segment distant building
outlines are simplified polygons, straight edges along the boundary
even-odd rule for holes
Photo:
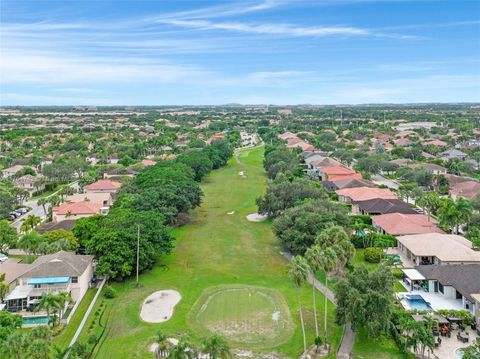
[[[114,194],[115,193],[120,189],[121,185],[119,182],[116,182],[108,179],[104,179],[85,186],[84,187],[83,189],[85,193],[105,192]]]
[[[15,165],[13,166],[2,170],[2,174],[4,178],[7,178],[15,175],[22,170],[23,170],[24,166],[22,165]]]

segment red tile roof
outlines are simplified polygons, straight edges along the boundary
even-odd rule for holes
[[[86,214],[95,214],[100,212],[102,205],[98,203],[87,201],[82,201],[84,202],[70,203],[71,202],[61,204],[61,205],[52,209],[52,211],[56,214],[64,215],[69,214],[75,215]]]
[[[109,180],[100,180],[84,187],[85,190],[115,190],[120,188],[121,184],[117,182]]]
[[[424,233],[444,233],[441,229],[436,226],[438,222],[422,214],[412,214],[390,213],[387,214],[372,216],[372,220],[373,224],[385,230],[388,234],[395,235],[421,234]]]
[[[145,166],[151,166],[156,165],[156,161],[145,159],[147,160],[142,160],[141,164],[142,163]]]
[[[335,191],[339,196],[348,197],[354,202],[359,201],[364,201],[378,198],[389,199],[397,199],[396,195],[388,189],[375,188],[365,187],[358,187],[354,188],[348,188]]]
[[[326,167],[322,167],[320,171],[324,174],[329,175],[352,175],[356,173],[354,170],[341,166],[328,166]]]

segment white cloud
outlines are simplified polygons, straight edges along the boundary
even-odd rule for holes
[[[2,52],[0,60],[1,82],[6,83],[67,83],[71,84],[80,83],[127,83],[132,81],[154,83],[174,83],[180,80],[194,81],[199,78],[204,78],[210,73],[194,66],[165,63],[138,58],[91,57],[74,55],[67,55],[63,53],[45,52],[31,52],[23,50],[14,50],[10,49]]]
[[[163,19],[156,22],[178,26],[196,28],[202,30],[222,30],[261,34],[279,35],[294,36],[298,37],[305,36],[312,36],[316,37],[342,35],[351,36],[365,36],[373,34],[369,30],[360,28],[344,26],[320,26],[304,27],[287,24],[249,24],[237,22],[221,23],[216,23],[204,20],[199,20]]]

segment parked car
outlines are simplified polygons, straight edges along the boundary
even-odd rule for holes
[[[9,215],[14,217],[15,218],[19,218],[17,217],[21,216],[21,214],[15,211],[11,212],[10,211]]]
[[[21,208],[16,211],[18,211],[22,213],[22,214],[26,214],[29,210],[26,208]]]
[[[9,259],[8,256],[4,255],[6,254],[0,253],[0,262],[4,262],[8,260]]]

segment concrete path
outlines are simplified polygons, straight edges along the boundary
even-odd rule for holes
[[[343,359],[347,359],[351,358],[351,355],[355,341],[356,337],[355,333],[352,329],[350,323],[346,323],[344,326],[344,330],[342,338],[337,354],[336,358]],[[314,285],[316,289],[323,293],[332,303],[336,304],[335,296],[332,290],[328,288],[314,277],[310,272],[307,280],[308,283]],[[281,252],[290,262],[293,257],[291,253],[285,250]]]
[[[83,318],[72,339],[69,345],[69,348],[76,342],[93,308],[106,282],[107,278],[106,276],[102,281],[98,289]],[[68,358],[69,351],[64,357],[64,359]]]

